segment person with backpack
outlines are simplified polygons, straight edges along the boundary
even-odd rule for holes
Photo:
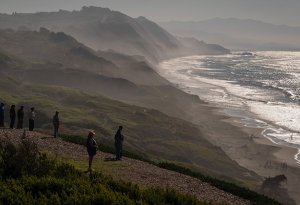
[[[16,116],[15,105],[11,105],[10,112],[9,111],[10,117],[10,128],[13,129],[14,128],[15,120]]]
[[[92,166],[93,159],[96,154],[98,146],[96,140],[94,139],[95,133],[94,131],[89,131],[89,132],[86,143],[87,150],[89,157],[89,167],[87,171],[88,172],[89,172],[93,171]]]
[[[23,125],[24,113],[24,106],[22,106],[18,109],[17,114],[17,121],[18,119],[17,124],[17,129],[23,129]]]
[[[60,112],[56,111],[54,117],[53,115],[52,121],[54,129],[54,136],[55,138],[58,137],[59,123],[60,125],[59,116],[58,117],[59,113]]]
[[[124,137],[121,132],[122,132],[123,127],[121,126],[119,126],[119,128],[115,135],[115,144],[116,156],[116,160],[121,160],[122,158],[122,149],[123,145]]]

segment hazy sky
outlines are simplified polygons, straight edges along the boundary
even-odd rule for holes
[[[108,7],[114,10],[118,10],[133,17],[144,16],[155,21],[182,20],[202,20],[217,17],[225,17],[248,18],[265,21],[276,24],[283,24],[300,26],[300,0],[0,0],[0,13],[23,12],[50,11],[55,11],[60,9],[71,10],[78,10],[84,5],[89,6],[91,5],[104,7]]]

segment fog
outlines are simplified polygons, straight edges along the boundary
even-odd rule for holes
[[[0,0],[0,101],[7,105],[16,105],[35,106],[37,111],[37,128],[45,133],[50,132],[52,113],[59,110],[64,134],[77,136],[91,128],[95,130],[101,142],[112,145],[115,128],[121,124],[125,127],[126,137],[125,144],[130,151],[148,159],[174,162],[191,169],[247,186],[252,184],[251,188],[264,191],[259,184],[264,188],[264,178],[268,176],[277,179],[275,174],[284,173],[289,182],[281,188],[280,183],[272,184],[265,194],[287,204],[295,204],[293,198],[300,204],[298,177],[300,173],[290,148],[285,150],[264,141],[263,134],[276,127],[276,122],[268,124],[267,118],[258,119],[259,113],[252,113],[250,105],[255,104],[257,110],[266,105],[280,107],[288,98],[292,108],[297,107],[295,103],[300,97],[283,87],[282,79],[292,83],[297,89],[299,82],[298,75],[278,71],[279,63],[271,61],[268,57],[257,58],[256,50],[285,50],[300,51],[300,21],[298,13],[300,6],[299,0],[247,0],[66,0]],[[240,97],[223,84],[229,84],[229,79],[233,89],[238,86],[240,91],[245,94]],[[6,130],[18,137],[22,130],[5,129],[2,135],[7,139]],[[283,68],[293,68],[294,59],[282,56],[290,62],[282,64]],[[173,64],[170,59],[194,55],[188,62],[181,58]],[[262,99],[263,89],[276,95]],[[250,62],[267,61],[268,65],[252,66]],[[172,79],[172,72],[177,76],[176,65],[179,73],[186,76]],[[199,93],[212,98],[212,104],[203,97]],[[166,74],[161,76],[164,62]],[[277,95],[283,96],[283,101],[278,101]],[[36,138],[39,142],[50,137]],[[5,119],[9,119],[10,112],[6,112]],[[231,55],[233,48],[240,51]],[[292,119],[287,113],[283,119]],[[244,193],[244,188],[235,193]],[[255,92],[247,92],[255,87]],[[233,81],[227,76],[234,76]],[[275,72],[275,76],[267,74]],[[286,78],[278,78],[279,74]],[[191,189],[195,190],[193,183]],[[212,83],[216,79],[216,84]]]
[[[245,0],[188,0],[184,1],[180,0],[99,0],[54,0],[50,1],[46,0],[0,0],[0,13],[25,12],[50,11],[55,11],[61,9],[71,10],[75,9],[79,9],[83,6],[87,6],[91,5],[96,6],[106,7],[123,12],[133,17],[144,16],[155,21],[164,21],[175,20],[188,21],[195,20],[195,21],[218,17],[224,18],[233,17],[245,19],[249,18],[264,21],[275,24],[283,24],[296,26],[300,26],[300,20],[298,12],[300,9],[300,1],[296,0],[251,0],[253,1]]]

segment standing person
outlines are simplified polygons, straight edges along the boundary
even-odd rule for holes
[[[19,110],[18,108],[17,116],[18,120],[17,126],[17,129],[23,129],[23,125],[24,113],[24,106],[21,106]]]
[[[16,116],[15,105],[11,105],[10,112],[10,128],[13,129],[14,128],[15,120]]]
[[[23,125],[24,113],[24,106],[21,106],[19,110],[18,108],[17,114],[17,118],[18,120],[17,125],[17,129],[23,129]]]
[[[116,160],[121,160],[122,158],[122,149],[124,137],[121,132],[122,132],[123,127],[121,126],[119,126],[119,128],[115,135],[115,142],[116,156]]]
[[[55,138],[58,136],[59,122],[60,124],[59,119],[59,115],[58,117],[59,113],[60,112],[56,111],[54,117],[53,115],[52,123],[53,121],[54,131],[54,136]]]
[[[33,107],[30,109],[29,116],[29,131],[33,131],[34,127],[35,114],[34,110],[36,109]]]
[[[89,157],[89,167],[87,171],[87,172],[91,172],[92,170],[92,163],[93,159],[96,154],[97,149],[98,147],[97,143],[94,138],[95,132],[93,131],[89,131],[89,133],[87,138],[86,147],[87,145],[87,150]]]
[[[0,109],[0,127],[4,127],[4,112],[5,114],[4,109],[4,103],[1,102]]]

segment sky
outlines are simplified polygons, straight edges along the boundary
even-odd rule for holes
[[[132,17],[144,16],[156,22],[161,21],[179,20],[180,21],[195,21],[208,19],[217,17],[226,18],[234,17],[234,18],[259,20],[275,24],[284,24],[294,26],[300,26],[300,0],[0,0],[0,13],[8,13],[17,12],[28,13],[40,11],[56,11],[60,9],[69,10],[77,10],[84,6],[96,6],[107,7],[113,10],[120,11]]]

